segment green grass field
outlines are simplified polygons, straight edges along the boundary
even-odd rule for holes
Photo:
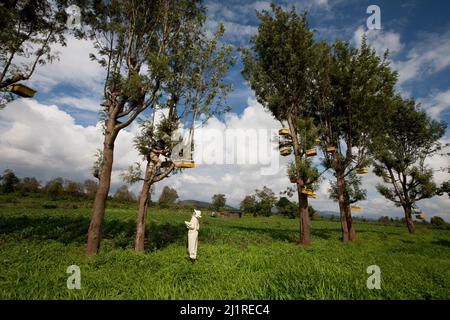
[[[147,253],[141,254],[135,253],[132,248],[136,207],[132,206],[111,206],[107,209],[101,251],[96,258],[87,258],[84,254],[85,238],[91,210],[80,205],[46,209],[28,200],[18,203],[3,203],[0,207],[0,299],[450,299],[450,231],[430,228],[424,225],[418,226],[417,234],[409,236],[405,226],[384,226],[374,223],[357,223],[357,242],[348,244],[340,243],[340,223],[331,221],[313,221],[313,244],[307,248],[294,244],[298,236],[298,221],[279,217],[230,219],[208,217],[205,211],[199,235],[199,260],[194,265],[189,262],[186,251],[186,231],[183,221],[190,217],[190,212],[152,209],[149,213]],[[366,268],[370,265],[378,265],[381,269],[381,290],[369,290],[366,286],[367,277]],[[81,290],[67,290],[67,267],[75,264],[81,268]]]

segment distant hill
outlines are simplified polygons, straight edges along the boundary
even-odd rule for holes
[[[192,206],[203,209],[209,209],[212,207],[212,203],[196,200],[181,200],[177,202],[181,205]],[[233,207],[227,205],[223,208],[226,210],[239,211],[239,210]]]

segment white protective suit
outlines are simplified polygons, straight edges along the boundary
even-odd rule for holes
[[[185,223],[188,229],[188,247],[189,255],[190,259],[195,260],[197,256],[198,233],[199,227],[200,225],[199,220],[201,217],[201,211],[197,210],[194,209],[194,212],[190,221],[191,222],[185,221]]]

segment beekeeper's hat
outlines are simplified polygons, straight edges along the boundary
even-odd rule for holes
[[[194,209],[194,216],[197,218],[201,218],[201,211],[199,210]]]

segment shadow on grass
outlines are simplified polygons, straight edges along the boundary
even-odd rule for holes
[[[450,247],[450,241],[443,239],[437,239],[439,240],[432,241],[431,244],[439,245],[443,246]]]
[[[299,237],[299,230],[287,229],[258,228],[252,227],[234,226],[230,226],[230,228],[242,231],[251,232],[257,233],[263,235],[268,235],[275,240],[293,242],[297,242]],[[327,240],[333,237],[337,237],[340,233],[341,229],[316,229],[312,228],[311,231],[312,236]]]
[[[78,216],[72,217],[41,217],[17,216],[15,217],[2,217],[0,220],[0,234],[8,236],[12,240],[54,240],[66,244],[72,243],[79,244],[85,244],[87,232],[90,222],[90,218]],[[167,223],[163,224],[157,224],[153,222],[146,227],[146,249],[151,250],[160,249],[172,243],[184,243],[186,236],[186,229],[184,225],[175,225]],[[114,219],[112,220],[105,220],[103,227],[102,238],[108,242],[112,247],[129,248],[133,246],[136,225],[133,220],[122,220]]]

